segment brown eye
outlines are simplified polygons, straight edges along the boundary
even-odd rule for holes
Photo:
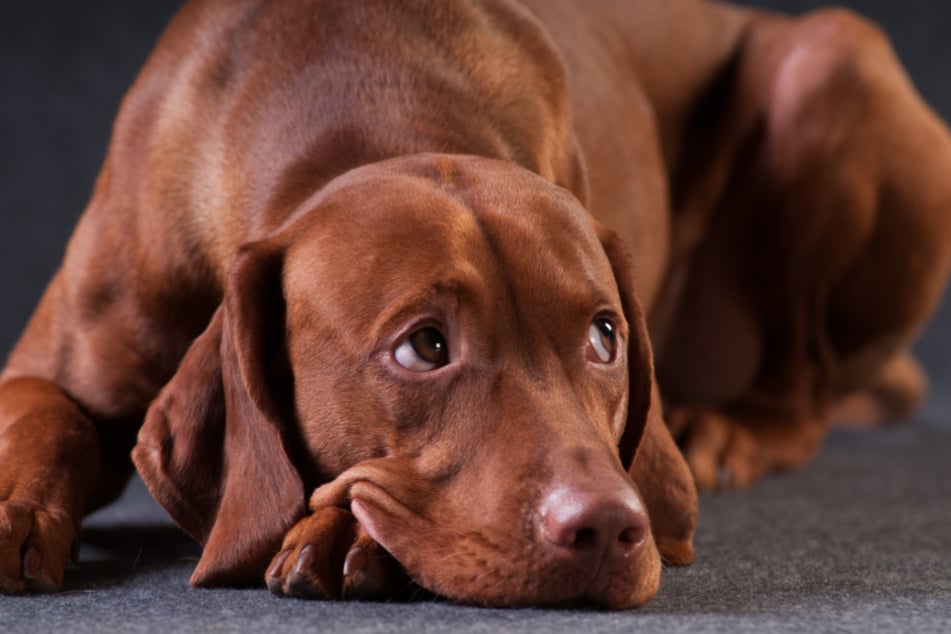
[[[617,341],[616,329],[613,323],[606,319],[596,319],[590,326],[588,334],[588,341],[590,345],[589,354],[592,361],[603,363],[609,363],[614,360],[616,355]]]
[[[448,346],[442,333],[434,327],[425,327],[411,333],[408,338],[397,347],[394,353],[394,359],[403,367],[414,372],[427,372],[448,364]]]

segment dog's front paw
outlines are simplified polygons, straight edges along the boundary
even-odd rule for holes
[[[35,504],[8,500],[0,502],[0,592],[10,593],[33,592],[53,592],[61,587],[66,565],[71,554],[75,557],[77,543],[75,526],[67,514],[43,509]]]
[[[281,550],[273,559],[266,575],[267,586],[274,595],[313,599],[345,599],[378,600],[401,598],[412,585],[396,560],[368,535],[353,515],[347,510],[335,507],[325,507],[313,513],[296,524],[286,535]]]

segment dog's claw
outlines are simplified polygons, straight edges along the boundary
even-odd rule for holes
[[[307,544],[301,550],[291,572],[287,575],[285,587],[289,596],[306,599],[325,599],[336,598],[337,593],[326,587],[320,575],[314,575],[313,572],[316,555],[315,545]]]
[[[366,566],[366,553],[361,547],[353,547],[348,553],[344,563],[343,573],[344,577],[351,577]]]
[[[23,577],[31,590],[42,592],[53,592],[57,590],[59,585],[44,568],[44,558],[40,551],[35,547],[29,547],[26,552],[23,559]]]
[[[316,557],[315,546],[308,544],[302,548],[291,571],[287,576],[285,584],[286,593],[290,596],[307,599],[320,599],[335,598],[336,593],[325,587],[319,575],[312,574]]]
[[[397,563],[393,557],[361,530],[354,545],[347,554],[344,564],[343,598],[372,601],[403,598],[409,589],[414,587],[403,570]]]
[[[309,544],[302,548],[293,569],[293,573],[298,574],[304,574],[313,564],[315,557],[314,546]]]
[[[290,550],[281,550],[273,559],[266,574],[266,584],[270,592],[278,596],[283,596],[283,579],[282,572],[284,564],[291,552]]]

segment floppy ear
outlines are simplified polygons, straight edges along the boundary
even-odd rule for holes
[[[132,457],[150,492],[184,530],[205,547],[191,579],[192,585],[201,586],[259,583],[272,556],[278,549],[286,531],[305,513],[304,486],[286,448],[287,433],[269,381],[273,367],[274,339],[284,337],[284,311],[280,280],[284,252],[274,245],[259,243],[242,248],[229,274],[224,300],[203,334],[194,341],[175,374],[150,407]]]
[[[642,438],[629,472],[637,485],[647,507],[655,542],[665,564],[684,565],[694,562],[693,539],[698,513],[698,496],[693,476],[682,454],[673,439],[661,414],[662,405],[656,382],[652,380],[652,395]]]
[[[627,423],[618,445],[620,458],[636,484],[646,504],[655,542],[665,562],[678,565],[692,562],[694,558],[692,543],[698,512],[698,497],[691,472],[670,434],[662,415],[662,404],[653,371],[652,352],[644,316],[637,297],[632,257],[621,238],[611,229],[597,225],[598,234],[613,269],[630,332],[628,346],[629,396]]]

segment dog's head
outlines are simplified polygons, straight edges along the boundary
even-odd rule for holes
[[[151,491],[181,525],[206,546],[192,583],[201,584],[260,580],[285,531],[305,512],[306,490],[318,486],[310,505],[348,505],[370,535],[397,558],[417,584],[459,601],[493,605],[548,604],[587,599],[612,607],[638,606],[657,592],[662,556],[679,563],[689,561],[697,504],[690,475],[664,428],[652,375],[651,352],[626,250],[613,233],[598,226],[568,192],[513,164],[472,157],[423,156],[398,159],[354,170],[322,189],[270,238],[244,247],[232,267],[222,307],[151,409],[134,457]]]

